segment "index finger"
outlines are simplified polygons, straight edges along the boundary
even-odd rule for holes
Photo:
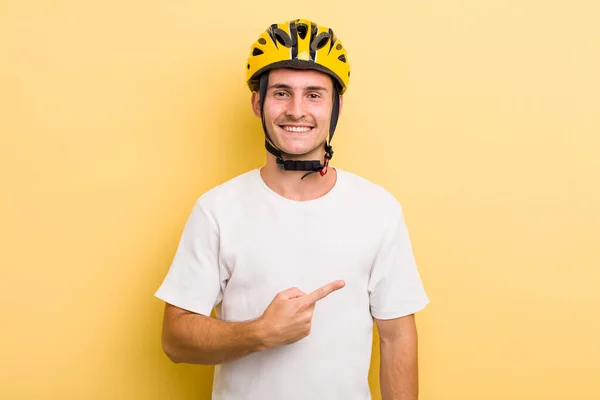
[[[317,289],[306,296],[309,304],[315,303],[320,300],[324,298],[333,292],[342,288],[345,286],[345,282],[341,280],[337,280],[329,283]]]

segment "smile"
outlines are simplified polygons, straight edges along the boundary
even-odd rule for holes
[[[310,131],[312,128],[313,127],[303,126],[281,126],[281,128],[289,132],[305,133]]]

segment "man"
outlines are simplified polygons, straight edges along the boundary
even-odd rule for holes
[[[303,19],[270,26],[252,46],[246,70],[253,111],[262,121],[268,153],[265,166],[239,176],[207,192],[198,199],[187,222],[169,272],[156,295],[166,303],[162,341],[165,353],[175,362],[215,365],[213,399],[308,400],[369,400],[368,376],[374,319],[381,337],[381,387],[384,400],[417,400],[417,336],[413,314],[429,303],[415,264],[400,205],[386,190],[353,174],[328,166],[333,154],[331,141],[350,74],[346,51],[332,30]],[[214,307],[217,318],[209,316]]]

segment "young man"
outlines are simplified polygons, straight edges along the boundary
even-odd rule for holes
[[[353,174],[327,166],[333,154],[330,143],[350,74],[346,51],[332,30],[303,19],[270,26],[252,46],[247,68],[253,111],[262,120],[268,153],[265,166],[239,176],[205,193],[196,203],[187,222],[169,272],[155,295],[166,303],[162,341],[164,350],[173,362],[215,364],[213,399],[309,400],[365,400],[370,398],[368,382],[374,319],[381,337],[381,387],[384,400],[416,400],[418,389],[417,366],[417,336],[413,314],[429,303],[416,267],[400,205],[386,190]],[[209,316],[214,307],[217,318]]]

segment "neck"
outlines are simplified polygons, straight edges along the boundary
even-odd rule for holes
[[[285,171],[280,169],[276,163],[275,157],[269,153],[267,153],[266,165],[261,170],[261,176],[266,185],[276,193],[288,199],[298,201],[304,201],[313,200],[323,196],[329,192],[335,184],[337,179],[337,172],[331,165],[326,174],[322,176],[317,172],[309,175],[301,179],[308,171]]]

